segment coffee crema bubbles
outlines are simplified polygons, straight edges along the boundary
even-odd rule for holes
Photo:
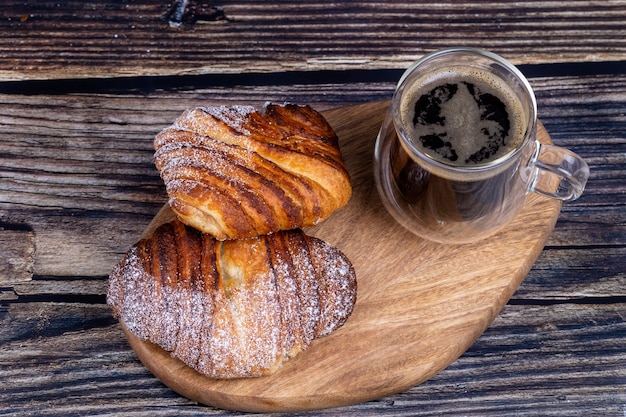
[[[468,167],[488,164],[515,150],[523,139],[526,132],[526,119],[523,107],[514,91],[500,78],[484,71],[462,67],[453,67],[437,71],[414,81],[402,94],[400,105],[400,115],[403,128],[413,144],[424,154],[444,164],[459,167]]]

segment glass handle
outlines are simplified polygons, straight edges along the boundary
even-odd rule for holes
[[[534,178],[530,184],[529,190],[550,197],[565,201],[573,201],[580,197],[584,189],[589,176],[589,168],[586,162],[578,155],[564,148],[552,145],[537,143],[537,148],[535,154],[531,163],[534,167]]]

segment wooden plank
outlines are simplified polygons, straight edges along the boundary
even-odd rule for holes
[[[514,303],[521,302],[529,303],[546,301],[550,302],[570,300],[584,302],[592,302],[597,299],[604,303],[612,298],[618,300],[626,297],[626,250],[623,246],[615,248],[610,247],[570,248],[548,248],[544,250],[525,279],[512,298]],[[38,277],[34,280],[19,283],[9,282],[2,285],[13,287],[10,291],[6,290],[0,296],[0,300],[11,301],[26,299],[30,296],[44,296],[48,299],[62,298],[66,299],[70,296],[88,296],[92,299],[103,301],[106,293],[109,269],[104,269],[99,277],[90,276],[89,279],[79,279],[70,276]],[[111,267],[121,258],[123,252],[111,257]]]
[[[491,415],[576,415],[581,409],[590,410],[591,415],[621,416],[626,399],[626,357],[623,349],[626,327],[623,314],[626,303],[603,305],[507,306],[488,329],[462,357],[430,380],[405,392],[363,404],[328,411],[329,415],[338,413],[348,416],[396,416],[402,413],[425,416],[442,414],[476,416]],[[45,303],[11,304],[7,311],[0,310],[0,320],[3,330],[0,334],[0,403],[10,406],[9,416],[20,416],[38,409],[48,415],[82,415],[109,414],[171,416],[200,415],[225,415],[224,411],[199,405],[177,395],[155,379],[138,360],[126,342],[119,326],[112,321],[108,308],[100,305]]]
[[[185,108],[200,104],[227,104],[248,103],[261,106],[266,101],[309,103],[320,110],[361,101],[368,97],[389,98],[394,88],[394,81],[302,84],[269,84],[253,88],[246,84],[246,77],[235,77],[233,86],[214,85],[180,90],[158,89],[145,96],[141,91],[122,94],[85,93],[81,94],[36,95],[0,94],[0,222],[24,225],[34,231],[35,249],[33,274],[40,276],[106,277],[112,267],[135,240],[166,200],[164,188],[152,161],[152,139],[158,131],[172,122]],[[623,111],[626,100],[626,75],[599,75],[578,78],[568,77],[530,78],[538,98],[540,118],[556,144],[572,148],[591,163],[591,178],[581,200],[564,205],[557,226],[548,242],[549,246],[585,247],[614,245],[623,246],[626,227],[626,161],[623,150],[626,143],[626,116]],[[566,266],[575,252],[562,252],[562,264]]]
[[[188,0],[187,17],[171,18],[172,2],[160,0],[84,2],[80,1],[46,2],[7,0],[0,11],[0,35],[4,41],[0,46],[0,80],[106,77],[148,75],[174,75],[358,69],[404,68],[424,53],[453,45],[478,46],[502,54],[515,63],[562,62],[590,62],[620,60],[626,55],[626,4],[623,0],[603,1],[566,1],[557,3],[538,1],[506,2],[479,1],[399,3],[389,0],[381,2],[295,2],[231,1],[217,5],[196,0]]]

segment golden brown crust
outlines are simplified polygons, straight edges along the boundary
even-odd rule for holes
[[[181,221],[221,240],[247,238],[278,231],[310,226],[316,224],[347,203],[351,195],[350,179],[341,155],[336,134],[321,115],[308,106],[267,104],[263,113],[246,106],[193,108],[183,113],[172,125],[158,134],[155,139],[155,163],[165,183],[172,208]]]
[[[318,239],[306,235],[300,230],[283,231],[246,240],[219,241],[176,220],[158,227],[152,236],[135,244],[111,273],[107,301],[112,307],[114,316],[123,321],[129,330],[140,338],[157,344],[194,369],[213,378],[234,378],[267,375],[273,373],[283,361],[306,349],[313,339],[330,333],[342,325],[351,313],[356,299],[356,278],[351,264],[341,252]]]

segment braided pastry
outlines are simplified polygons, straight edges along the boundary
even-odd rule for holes
[[[323,117],[309,106],[267,104],[262,113],[249,106],[217,107],[200,107],[187,110],[172,125],[158,134],[154,141],[156,165],[165,183],[170,205],[181,221],[221,240],[247,238],[278,231],[306,227],[316,224],[347,203],[351,195],[350,179],[339,149],[337,136]]]
[[[356,299],[356,279],[352,265],[341,252],[320,240],[306,235],[301,230],[283,231],[246,240],[220,241],[174,220],[157,228],[151,237],[140,241],[129,250],[124,258],[111,272],[107,299],[115,317],[122,320],[129,330],[141,339],[157,344],[194,369],[213,378],[234,378],[267,375],[273,373],[283,361],[306,349],[313,339],[329,334],[342,325],[351,313]]]

